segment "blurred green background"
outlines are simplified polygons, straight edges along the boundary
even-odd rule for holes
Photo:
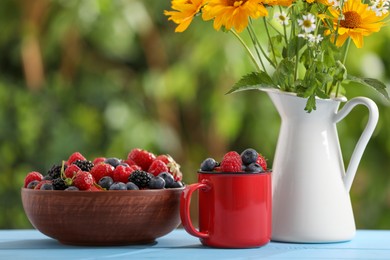
[[[220,160],[227,150],[241,151],[251,146],[267,157],[271,166],[281,120],[266,94],[254,91],[224,95],[242,75],[252,71],[252,65],[239,44],[231,35],[213,31],[212,24],[196,20],[184,34],[173,33],[175,27],[162,13],[170,7],[170,1],[142,0],[52,0],[1,0],[0,5],[0,229],[32,228],[25,215],[20,200],[20,191],[25,175],[34,169],[45,174],[52,164],[60,162],[77,150],[89,159],[100,156],[125,158],[132,148],[138,147],[157,153],[169,153],[181,164],[185,183],[195,182],[197,170],[202,160],[210,156]],[[390,229],[390,105],[370,89],[349,88],[347,96],[367,95],[379,105],[380,121],[362,159],[351,192],[357,228]],[[388,50],[390,42],[390,30],[387,26],[378,34],[365,39],[365,47],[359,51],[352,46],[348,66],[351,74],[374,77],[388,83],[390,76],[390,56]],[[338,124],[340,138],[346,165],[367,118],[366,108],[357,108],[342,122]]]

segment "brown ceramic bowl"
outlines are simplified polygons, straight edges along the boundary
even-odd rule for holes
[[[81,245],[124,245],[153,243],[156,238],[166,235],[180,225],[179,205],[182,188],[154,190],[108,191],[78,191],[36,190],[22,188],[21,193],[23,206],[28,219],[35,228],[44,234],[59,241],[64,244]]]

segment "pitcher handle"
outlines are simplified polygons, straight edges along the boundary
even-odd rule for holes
[[[355,147],[350,160],[346,173],[344,177],[344,184],[347,192],[349,192],[353,182],[356,172],[364,151],[374,131],[378,121],[379,115],[378,108],[374,101],[368,98],[362,97],[356,97],[347,102],[339,112],[335,116],[335,122],[337,123],[347,116],[355,106],[359,105],[363,105],[367,107],[369,112],[369,116],[368,121],[365,128],[360,137]]]

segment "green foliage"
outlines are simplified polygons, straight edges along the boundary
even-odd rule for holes
[[[233,87],[227,94],[245,90],[256,89],[275,87],[273,82],[271,78],[269,77],[267,73],[261,71],[259,72],[253,72],[247,75],[243,76],[241,80],[236,83]]]

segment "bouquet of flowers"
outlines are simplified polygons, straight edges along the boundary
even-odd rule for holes
[[[175,32],[182,32],[187,29],[195,17],[200,17],[205,21],[213,21],[214,29],[231,33],[238,39],[249,55],[257,70],[242,77],[232,88],[228,93],[251,89],[277,88],[283,91],[292,92],[307,99],[305,110],[309,112],[316,109],[316,97],[326,99],[346,94],[343,85],[350,82],[372,87],[389,99],[385,84],[373,78],[362,78],[350,75],[345,66],[349,47],[352,41],[358,49],[363,47],[363,38],[379,31],[386,23],[385,19],[388,15],[390,0],[171,0],[171,10],[164,13],[177,25]],[[246,42],[241,34],[244,30],[248,34]]]

